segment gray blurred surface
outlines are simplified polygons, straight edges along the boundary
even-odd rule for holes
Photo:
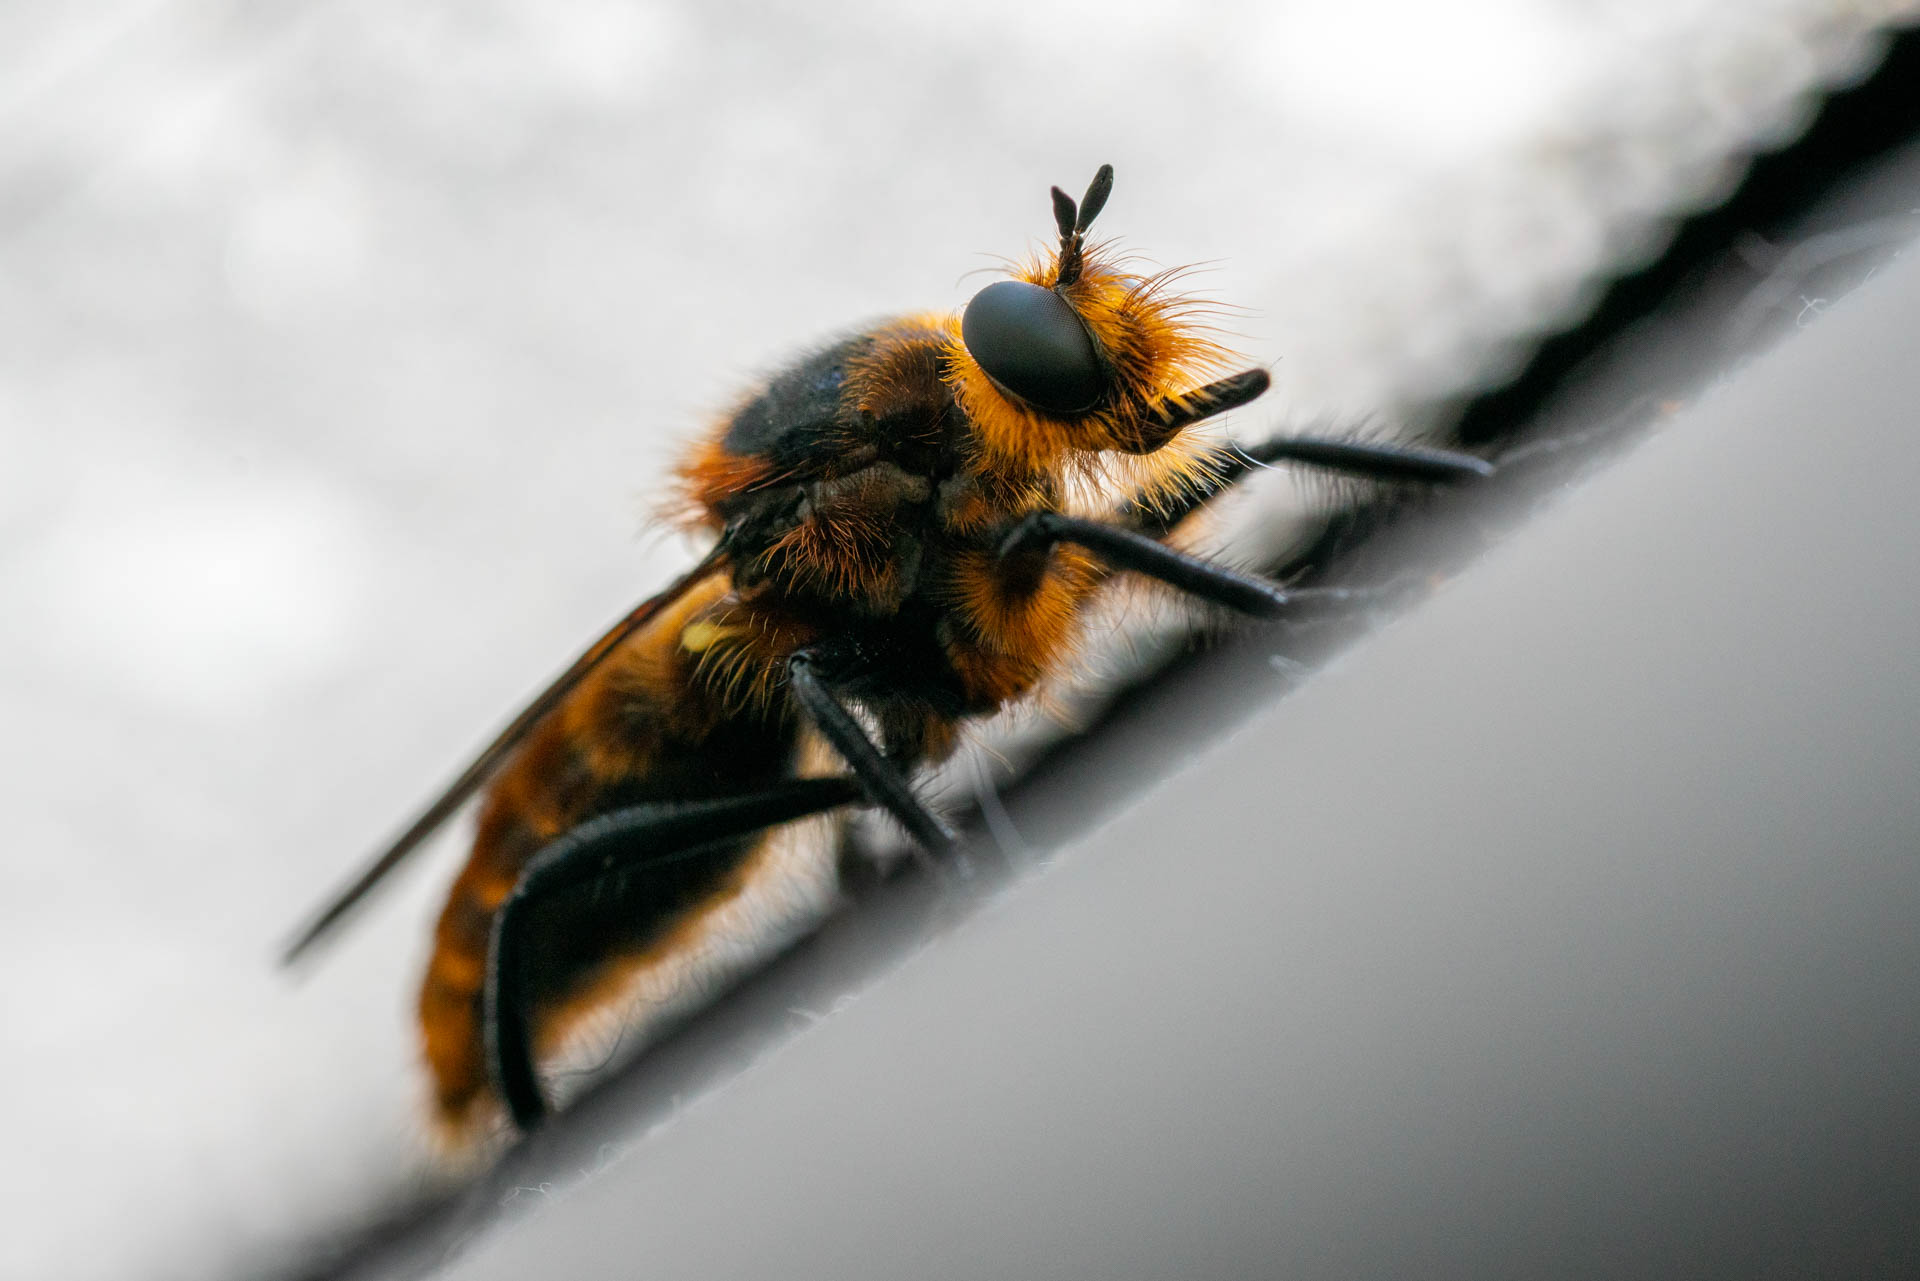
[[[1920,1264],[1920,936],[1919,601],[1916,597],[1920,262],[1909,255],[1479,563],[1430,602],[1347,657],[808,1033],[453,1269],[458,1278],[581,1277],[1910,1276]]]
[[[1251,359],[1277,362],[1273,401],[1234,426],[1247,437],[1325,416],[1385,434],[1508,367],[1533,332],[1573,316],[1597,277],[1657,245],[1665,218],[1722,192],[1748,148],[1789,135],[1821,85],[1863,64],[1859,33],[1905,5],[1891,0],[1484,0],[1470,5],[977,3],[963,12],[845,1],[793,10],[742,4],[434,0],[262,6],[217,0],[0,7],[0,697],[11,730],[0,746],[9,894],[0,904],[0,1125],[18,1156],[0,1167],[0,1277],[228,1277],[286,1266],[447,1184],[424,1142],[410,1000],[457,833],[299,987],[268,968],[273,948],[301,912],[582,639],[685,563],[685,547],[636,536],[678,444],[749,377],[822,334],[898,308],[958,306],[995,253],[1017,253],[1046,230],[1045,187],[1114,160],[1122,177],[1106,223],[1160,263],[1215,262],[1203,289],[1250,310],[1229,319]],[[1283,484],[1260,501],[1298,507]]]

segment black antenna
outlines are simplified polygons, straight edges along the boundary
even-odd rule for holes
[[[1112,191],[1114,172],[1111,164],[1104,164],[1097,172],[1081,201],[1076,227],[1077,232],[1084,233],[1103,209]]]
[[[1055,289],[1071,286],[1080,276],[1083,265],[1083,249],[1085,232],[1104,207],[1111,193],[1113,182],[1113,168],[1110,163],[1100,166],[1079,205],[1056,185],[1051,190],[1054,214],[1060,237],[1059,271]]]

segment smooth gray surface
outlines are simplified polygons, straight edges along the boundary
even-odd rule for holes
[[[1905,1275],[1914,1263],[1920,1085],[1920,800],[1913,745],[1920,708],[1916,403],[1920,262],[1910,255],[1491,555],[1414,615],[1391,627],[774,1058],[675,1119],[615,1166],[472,1255],[454,1277],[708,1277]]]

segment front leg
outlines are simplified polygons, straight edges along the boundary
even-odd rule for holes
[[[1420,446],[1365,442],[1327,437],[1280,437],[1256,445],[1234,446],[1224,453],[1211,474],[1176,499],[1152,503],[1136,502],[1117,514],[1126,525],[1161,536],[1253,472],[1291,463],[1332,471],[1383,485],[1453,486],[1484,480],[1497,472],[1495,465],[1468,453]]]
[[[1337,602],[1362,599],[1374,593],[1364,588],[1310,588],[1290,590],[1261,577],[1250,575],[1176,550],[1151,537],[1120,526],[1048,512],[1034,512],[1023,518],[1001,542],[998,553],[1002,560],[1041,553],[1060,542],[1073,543],[1093,553],[1113,568],[1149,577],[1194,596],[1253,616],[1274,617],[1303,602]]]

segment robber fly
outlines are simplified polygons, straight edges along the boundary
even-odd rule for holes
[[[1170,547],[1172,529],[1250,468],[1290,459],[1385,479],[1443,481],[1484,474],[1481,460],[1443,452],[1294,438],[1245,449],[1202,444],[1188,428],[1262,395],[1270,379],[1259,367],[1234,371],[1168,273],[1141,276],[1087,233],[1112,191],[1107,165],[1079,201],[1052,189],[1058,244],[978,292],[961,314],[914,314],[834,340],[771,376],[691,450],[679,474],[686,506],[716,541],[702,561],[615,626],[537,697],[419,818],[293,941],[287,959],[304,952],[479,788],[487,787],[471,852],[442,913],[418,1008],[439,1120],[458,1129],[503,1108],[524,1129],[547,1113],[535,1055],[603,998],[608,959],[671,951],[699,917],[738,894],[781,831],[807,816],[878,806],[933,860],[952,850],[955,834],[914,792],[915,772],[952,754],[963,724],[1021,701],[1068,661],[1088,606],[1117,575],[1137,575],[1247,615],[1277,615],[1301,594]]]

